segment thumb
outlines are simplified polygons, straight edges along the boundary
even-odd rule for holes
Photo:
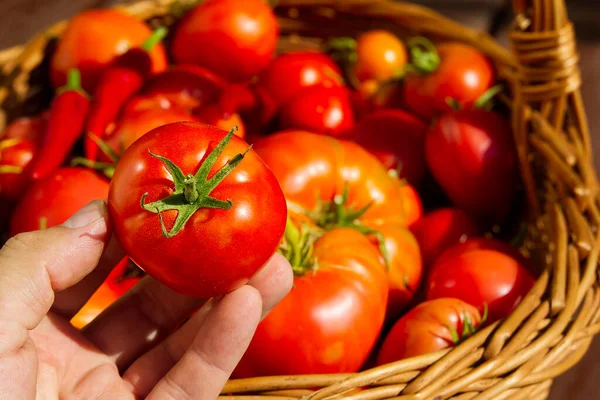
[[[4,321],[14,322],[27,329],[35,328],[53,305],[55,291],[63,290],[79,282],[95,268],[110,236],[106,204],[102,201],[95,201],[88,204],[60,226],[41,231],[37,231],[20,234],[10,239],[0,251],[0,325]]]

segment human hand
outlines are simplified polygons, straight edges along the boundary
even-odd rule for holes
[[[246,285],[220,298],[207,301],[180,295],[148,276],[80,332],[68,322],[99,286],[123,254],[111,236],[105,202],[91,202],[60,227],[19,235],[9,240],[0,251],[0,399],[66,398],[71,399],[133,399],[141,397],[152,399],[215,399],[246,349],[259,322],[290,290],[293,280],[290,265],[278,254]],[[199,307],[199,311],[185,321]]]

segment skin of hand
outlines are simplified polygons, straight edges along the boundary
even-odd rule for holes
[[[112,235],[105,201],[96,201],[87,205],[61,226],[15,236],[8,241],[0,251],[0,399],[137,399],[141,398],[166,400],[215,399],[246,349],[260,320],[292,289],[293,277],[289,262],[278,254],[246,285],[224,296],[206,301],[180,295],[148,276],[82,330],[78,330],[68,323],[104,280],[123,254]]]

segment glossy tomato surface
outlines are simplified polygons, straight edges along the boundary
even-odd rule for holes
[[[406,49],[402,41],[389,31],[381,30],[373,30],[361,34],[357,39],[356,44],[356,63],[354,66],[354,72],[357,79],[361,82],[372,80],[379,82],[383,82],[402,75],[404,67],[407,61],[407,54]]]
[[[460,300],[452,298],[440,298],[421,303],[412,309],[397,322],[387,336],[378,354],[377,364],[380,365],[445,349],[455,345],[455,338],[452,331],[456,333],[461,341],[472,334],[466,325],[467,321],[475,330],[479,327],[481,320],[480,313],[472,306]],[[463,337],[462,332],[468,333]]]
[[[205,107],[195,113],[195,117],[202,122],[216,127],[223,130],[228,131],[235,127],[237,127],[235,134],[240,138],[244,139],[246,135],[246,130],[244,122],[239,114],[226,111],[223,111],[219,105],[214,104]]]
[[[124,53],[131,48],[140,46],[148,39],[152,32],[148,25],[139,19],[119,11],[107,9],[95,9],[83,11],[79,13],[71,19],[65,31],[60,38],[56,49],[52,56],[50,70],[50,76],[55,89],[65,84],[68,71],[73,68],[78,68],[81,73],[83,87],[92,94],[101,75],[115,57]],[[163,71],[167,65],[166,53],[162,44],[158,44],[151,51],[153,73]]]
[[[116,236],[132,260],[149,274],[180,293],[205,298],[224,294],[246,283],[270,258],[277,249],[285,228],[286,212],[285,198],[275,177],[254,151],[250,150],[236,168],[209,193],[216,200],[233,202],[230,209],[208,208],[203,207],[194,212],[176,235],[168,238],[163,234],[159,215],[140,206],[143,195],[145,204],[164,199],[175,191],[174,178],[162,161],[150,155],[149,151],[170,160],[179,167],[184,176],[195,175],[209,154],[226,135],[225,131],[202,123],[182,122],[162,126],[144,135],[128,148],[116,168],[109,193],[109,208]],[[248,144],[234,136],[210,169],[208,180],[232,158],[248,149]],[[171,233],[178,211],[165,210],[160,213],[166,229]]]
[[[534,283],[534,279],[526,267],[526,263],[521,256],[515,255],[516,251],[506,244],[493,239],[475,238],[452,247],[442,254],[434,264],[429,274],[427,286],[427,299],[450,297],[460,299],[474,306],[482,313],[487,306],[489,313],[488,323],[492,323],[509,315],[523,299],[532,287]]]
[[[171,49],[173,57],[177,63],[195,64],[203,66],[233,81],[246,80],[261,72],[270,62],[274,54],[279,30],[276,18],[268,4],[261,0],[208,0],[203,2],[188,13],[180,23],[175,34]]]
[[[405,224],[410,227],[417,223],[422,218],[424,210],[421,198],[419,194],[415,188],[411,185],[406,183],[400,183],[400,192],[401,200],[404,212]]]
[[[37,144],[27,139],[5,139],[0,141],[0,206],[4,207],[15,203],[22,195],[26,189],[30,181],[28,173],[25,172],[38,151]]]
[[[378,252],[365,236],[353,229],[334,229],[320,237],[314,245],[314,255],[318,261],[318,269],[295,278],[293,289],[269,314],[260,324],[250,345],[234,373],[235,377],[245,377],[295,374],[353,372],[361,367],[374,345],[383,324],[387,297],[387,282],[385,272],[381,265]]]
[[[426,136],[426,160],[433,176],[453,203],[458,207],[477,217],[498,222],[506,216],[511,207],[515,192],[518,177],[516,152],[509,123],[506,119],[497,113],[480,110],[465,110],[447,113],[439,117]]]
[[[94,200],[105,200],[108,195],[109,186],[108,182],[92,171],[84,168],[65,167],[59,169],[41,181],[36,182],[27,189],[12,215],[11,224],[11,236],[19,233],[37,230],[44,226],[49,228],[61,224],[83,207]]]
[[[448,104],[448,100],[455,100],[461,108],[470,109],[473,105],[494,83],[494,70],[490,61],[475,48],[463,43],[449,42],[438,44],[437,49],[440,59],[440,63],[436,70],[430,73],[408,73],[403,86],[404,92],[404,99],[410,110],[423,117],[429,119],[443,112],[449,111],[453,108]]]

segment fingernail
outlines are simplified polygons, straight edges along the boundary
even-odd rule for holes
[[[106,204],[104,201],[97,200],[89,203],[72,216],[66,221],[62,225],[62,226],[73,229],[83,227],[105,216],[107,211]]]

